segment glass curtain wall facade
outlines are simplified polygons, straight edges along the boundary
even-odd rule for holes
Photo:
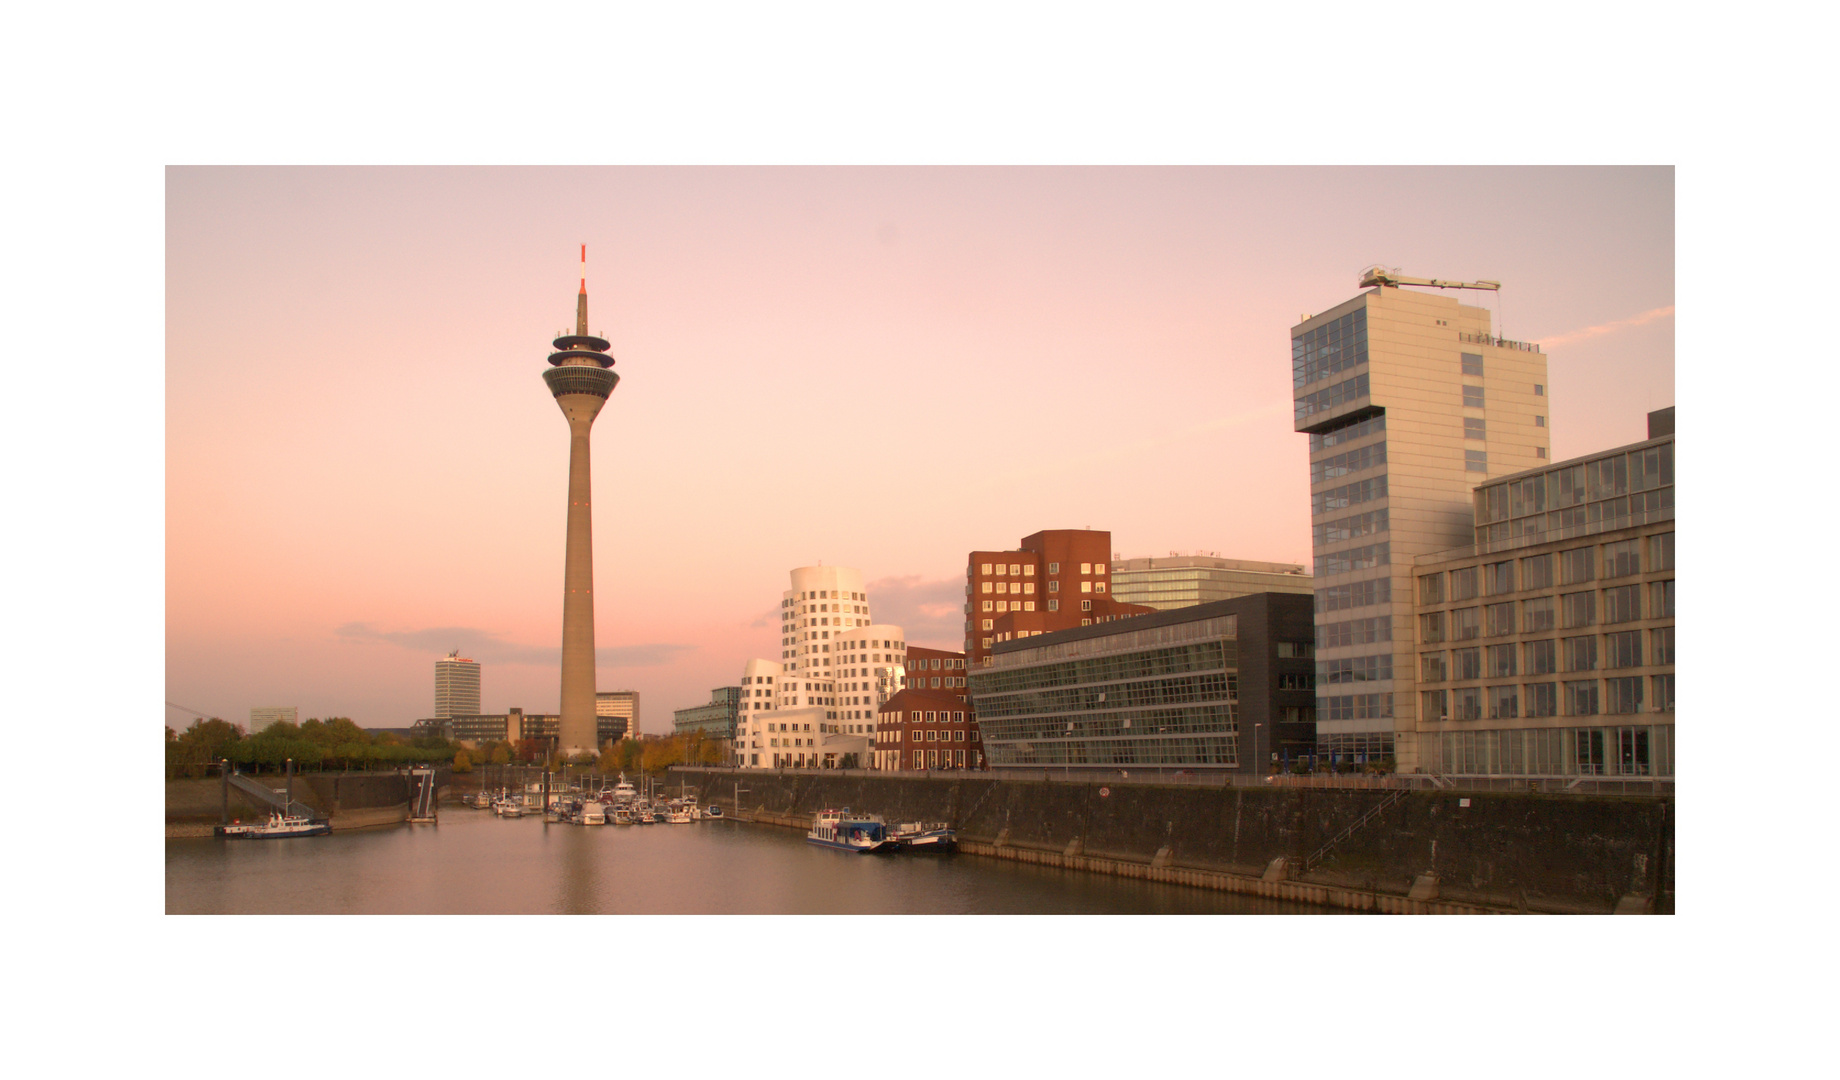
[[[1157,610],[1170,610],[1262,592],[1309,594],[1313,588],[1310,576],[1301,565],[1233,560],[1210,556],[1170,556],[1158,558],[1121,559],[1112,561],[1112,597],[1120,602],[1145,605]]]
[[[1411,570],[1419,556],[1468,544],[1473,530],[1472,490],[1490,478],[1538,466],[1549,456],[1545,359],[1536,346],[1493,336],[1489,311],[1447,297],[1382,286],[1305,320],[1291,330],[1295,430],[1309,435],[1317,660],[1317,750],[1334,762],[1392,758],[1401,772],[1421,767]]]
[[[1240,761],[1237,617],[1227,615],[1116,632],[1113,626],[1131,626],[1138,619],[1044,636],[1048,643],[1000,646],[986,667],[972,670],[969,682],[990,767],[1239,767]]]

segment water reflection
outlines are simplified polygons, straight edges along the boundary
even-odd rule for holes
[[[1253,914],[1341,913],[1333,909],[965,856],[855,856],[812,847],[795,831],[728,821],[678,825],[576,827],[497,818],[481,811],[451,807],[436,826],[405,826],[289,841],[166,840],[167,913],[596,914]]]

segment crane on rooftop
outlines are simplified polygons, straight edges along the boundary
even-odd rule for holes
[[[1359,287],[1397,287],[1401,285],[1432,287],[1443,289],[1455,288],[1499,291],[1501,284],[1496,281],[1461,282],[1438,279],[1425,279],[1401,275],[1396,268],[1390,270],[1377,264],[1363,270]]]

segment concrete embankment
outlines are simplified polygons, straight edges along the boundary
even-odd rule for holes
[[[413,792],[412,780],[403,774],[354,772],[296,775],[293,780],[293,797],[328,819],[335,831],[397,824],[408,820]],[[166,782],[166,837],[210,836],[224,808],[223,782],[218,777]],[[228,801],[228,816],[246,821],[265,818],[270,808],[231,786]],[[266,775],[251,778],[277,791],[288,787],[287,777]],[[444,799],[449,794],[450,774],[444,769],[437,773],[437,790]]]
[[[704,802],[716,802],[745,820],[805,829],[815,809],[845,806],[881,814],[888,820],[948,820],[958,829],[964,853],[1363,910],[1406,913],[1673,911],[1673,797],[1414,791],[1395,801],[1304,874],[1301,862],[1394,793],[1388,790],[1222,788],[1144,783],[998,780],[967,773],[929,776],[674,769],[671,783],[690,782]]]

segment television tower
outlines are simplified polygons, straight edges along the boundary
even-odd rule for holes
[[[611,368],[615,361],[608,353],[610,342],[588,334],[585,245],[581,248],[582,269],[575,333],[556,338],[543,377],[569,424],[570,444],[561,670],[561,687],[558,750],[564,755],[595,752],[597,748],[596,685],[591,519],[590,428],[620,378]]]

